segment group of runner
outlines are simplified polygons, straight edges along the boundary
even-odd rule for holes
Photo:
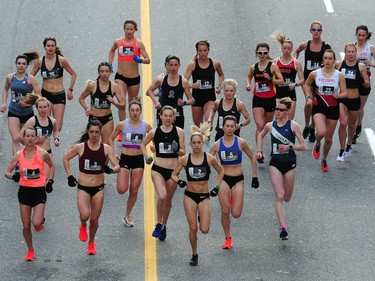
[[[145,162],[152,165],[151,176],[157,195],[157,222],[152,236],[163,242],[167,236],[167,222],[172,206],[172,200],[177,187],[185,188],[184,207],[189,227],[189,235],[192,251],[191,266],[198,265],[197,230],[207,234],[210,227],[210,197],[218,196],[221,208],[221,221],[225,237],[222,249],[231,249],[230,214],[235,218],[241,217],[244,198],[244,177],[242,167],[242,152],[249,157],[253,175],[251,186],[258,189],[257,163],[264,163],[263,142],[267,133],[271,134],[270,176],[276,199],[275,210],[280,226],[280,239],[287,240],[288,235],[283,204],[291,199],[296,171],[296,151],[306,150],[305,139],[315,143],[312,154],[315,159],[320,159],[321,142],[324,137],[321,161],[321,171],[329,171],[327,157],[332,144],[332,137],[339,119],[340,150],[337,160],[342,161],[351,154],[352,145],[360,134],[364,108],[370,89],[369,77],[375,50],[367,40],[372,36],[365,25],[356,28],[357,43],[345,45],[345,60],[337,63],[334,51],[321,38],[322,24],[316,20],[310,24],[312,39],[301,43],[293,54],[293,43],[280,32],[273,37],[281,44],[282,55],[272,60],[269,55],[270,47],[266,42],[257,44],[255,54],[259,61],[251,66],[247,78],[246,91],[253,91],[252,112],[256,127],[255,141],[258,152],[253,152],[246,140],[240,138],[240,129],[250,123],[250,116],[245,104],[236,98],[238,83],[232,79],[226,79],[220,62],[209,57],[210,45],[208,41],[198,41],[195,46],[196,54],[183,76],[179,74],[180,59],[172,54],[165,59],[165,72],[156,77],[145,93],[153,100],[157,113],[157,128],[141,119],[143,107],[139,97],[140,80],[139,63],[150,64],[150,59],[144,45],[135,35],[138,23],[128,19],[124,24],[124,36],[114,41],[108,55],[109,61],[98,64],[98,78],[88,81],[79,98],[79,102],[89,119],[86,129],[77,142],[63,158],[69,186],[77,186],[77,202],[80,216],[79,239],[84,242],[88,240],[87,254],[96,254],[95,235],[104,200],[105,174],[117,173],[117,191],[121,194],[129,192],[123,223],[129,227],[135,226],[131,215],[143,176]],[[20,183],[19,198],[23,231],[28,248],[25,260],[34,260],[31,224],[37,232],[43,228],[46,193],[52,192],[54,169],[50,140],[53,135],[54,146],[59,146],[59,133],[62,129],[66,98],[72,99],[76,73],[57,46],[55,38],[48,37],[43,42],[46,53],[41,59],[35,51],[16,57],[16,72],[8,75],[3,91],[3,102],[0,111],[6,112],[9,88],[12,92],[8,110],[8,125],[12,140],[13,157],[5,173],[6,177]],[[296,89],[301,85],[305,96],[305,125],[303,132],[293,119],[296,111]],[[190,141],[191,153],[186,152],[184,106],[191,106],[194,124],[191,128]],[[79,175],[77,180],[68,163],[77,155],[79,159]],[[72,76],[67,94],[63,87],[63,69]],[[119,57],[114,82],[109,81],[116,52]],[[216,186],[209,190],[211,167],[217,171]],[[111,107],[112,103],[118,110],[119,122],[115,127]],[[34,75],[40,70],[43,79],[41,91]],[[297,58],[302,51],[306,51],[304,68]],[[121,142],[121,156],[116,155],[115,139]],[[215,143],[209,143],[212,127],[216,130]],[[25,69],[34,60],[34,69],[28,74]],[[155,157],[149,156],[146,146],[150,144]],[[186,181],[179,175],[183,168],[186,172]],[[224,96],[220,100],[215,97],[222,92]],[[35,117],[33,110],[34,102],[37,110]],[[89,234],[86,228],[89,220]],[[25,146],[20,150],[20,142]],[[85,103],[89,96],[90,104]],[[107,165],[110,160],[112,168]],[[215,82],[216,73],[219,79]]]

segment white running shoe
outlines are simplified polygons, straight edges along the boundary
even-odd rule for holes
[[[344,155],[340,156],[341,155],[338,155],[336,160],[339,162],[344,162],[345,160]]]
[[[344,151],[343,156],[346,158],[351,156],[351,150],[352,152],[351,148],[349,151]]]
[[[125,226],[130,227],[134,227],[134,222],[132,220],[130,216],[126,216],[126,217],[122,219],[122,223],[123,222]]]

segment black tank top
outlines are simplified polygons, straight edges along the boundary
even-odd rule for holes
[[[307,41],[307,46],[305,51],[305,55],[304,74],[306,80],[308,76],[313,70],[314,70],[318,69],[322,67],[323,57],[324,51],[330,48],[330,45],[326,44],[325,44],[324,40],[321,44],[321,48],[319,52],[314,52],[310,50],[310,46],[311,40]]]
[[[187,179],[187,181],[208,181],[209,179],[210,171],[211,173],[210,166],[208,165],[207,156],[207,155],[204,151],[204,158],[202,163],[198,165],[194,165],[191,161],[191,152],[188,156],[188,160],[185,168]]]
[[[42,136],[46,138],[49,138],[51,135],[53,131],[53,124],[51,118],[48,116],[47,115],[48,122],[47,126],[42,126],[39,121],[36,115],[35,117],[34,115],[35,119],[35,123],[34,127],[37,131],[37,136]]]
[[[340,67],[339,71],[341,71],[344,75],[346,83],[346,87],[349,89],[353,89],[357,88],[363,83],[363,79],[360,73],[359,67],[359,63],[358,62],[353,66],[349,66],[347,65],[345,60],[343,60]]]
[[[234,100],[232,107],[228,110],[224,110],[223,105],[223,99],[220,100],[218,108],[218,116],[217,120],[216,131],[222,130],[223,126],[224,117],[227,116],[231,115],[237,118],[237,123],[241,122],[240,121],[241,114],[237,109],[237,101],[235,97]],[[239,130],[235,131],[238,132],[239,132]]]
[[[173,140],[177,142],[179,145],[179,139],[176,126],[174,124],[173,127],[171,131],[167,133],[163,132],[159,126],[155,131],[154,140],[156,152],[156,156],[162,158],[178,158],[178,154],[172,150],[172,144]]]
[[[103,173],[106,160],[105,152],[103,143],[101,143],[99,149],[95,151],[90,149],[87,142],[88,141],[84,142],[84,151],[82,155],[79,159],[79,168],[80,172],[87,174],[99,174]]]
[[[48,70],[45,64],[45,57],[44,55],[42,59],[41,70],[41,75],[43,79],[56,79],[62,77],[63,77],[63,67],[60,65],[58,56],[56,53],[56,61],[54,66],[52,70]]]
[[[183,76],[179,75],[179,83],[175,86],[170,86],[168,83],[168,75],[166,75],[163,80],[162,87],[161,85],[162,91],[162,106],[166,105],[170,105],[178,110],[183,109],[177,105],[177,102],[178,98],[183,98],[184,90],[182,83],[182,77]]]
[[[198,59],[195,60],[195,68],[192,74],[193,83],[198,82],[196,81],[200,80],[201,87],[198,89],[194,89],[192,90],[193,94],[214,93],[215,91],[215,70],[212,59],[210,57],[209,60],[209,65],[207,68],[203,69],[199,66]]]
[[[111,104],[107,99],[108,97],[112,97],[111,85],[111,81],[109,81],[109,87],[106,93],[101,92],[99,84],[99,78],[97,81],[97,85],[95,93],[92,95],[91,96],[91,104],[94,108],[101,109],[109,109],[111,105]]]

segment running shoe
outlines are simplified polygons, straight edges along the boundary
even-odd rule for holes
[[[231,249],[232,247],[232,239],[231,237],[227,237],[225,241],[222,245],[222,249]]]
[[[311,127],[309,129],[309,136],[308,138],[310,143],[314,143],[316,139],[315,134],[315,129]]]
[[[167,233],[165,224],[164,226],[160,233],[159,240],[161,241],[165,241],[166,239]]]
[[[321,171],[324,172],[329,172],[329,168],[326,161],[322,160],[321,163]]]
[[[82,242],[86,242],[88,240],[87,227],[82,225],[80,225],[79,230],[79,238]]]
[[[319,159],[320,157],[320,146],[316,145],[315,145],[312,151],[312,155],[315,159]]]
[[[134,223],[131,218],[130,216],[127,216],[123,218],[122,221],[123,222],[125,226],[130,227],[134,227]]]
[[[42,224],[38,227],[35,227],[34,225],[34,230],[37,232],[41,231],[44,227],[45,219],[44,217],[43,220]]]
[[[97,254],[96,250],[96,246],[94,242],[89,242],[88,245],[87,250],[87,254],[90,255],[95,255]]]
[[[120,133],[117,138],[118,143],[119,142],[122,142],[122,133]]]
[[[257,161],[259,164],[263,164],[264,162],[264,156],[260,157],[262,158],[257,159]]]
[[[352,149],[347,150],[349,151],[344,151],[343,155],[345,159],[346,158],[351,156],[351,153]]]
[[[288,240],[288,235],[287,228],[280,228],[279,231],[279,237],[283,240]]]
[[[302,134],[304,139],[306,139],[308,137],[309,133],[309,127],[306,126],[303,130]]]
[[[155,228],[152,234],[153,237],[158,238],[160,237],[162,229],[163,229],[163,225],[159,223],[158,222],[155,226]]]
[[[338,155],[336,160],[339,162],[344,162],[345,161],[344,154],[340,155],[342,156]]]
[[[189,264],[191,266],[197,266],[198,264],[198,254],[193,254]]]
[[[26,260],[24,261],[34,261],[35,256],[34,251],[35,250],[28,250],[27,254],[24,259]]]

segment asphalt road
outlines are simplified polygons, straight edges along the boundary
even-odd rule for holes
[[[225,252],[220,247],[224,240],[220,222],[220,209],[217,199],[212,200],[212,223],[209,235],[199,234],[199,267],[193,268],[188,265],[191,253],[188,237],[188,229],[182,205],[183,191],[177,190],[168,226],[168,239],[157,243],[157,280],[374,280],[374,191],[374,159],[363,134],[353,149],[353,156],[342,164],[335,162],[338,151],[337,132],[328,161],[331,171],[324,174],[320,172],[320,164],[311,157],[312,144],[307,144],[307,151],[299,154],[294,196],[286,208],[290,240],[282,242],[278,237],[278,225],[274,210],[274,197],[266,164],[259,166],[259,190],[250,189],[251,170],[245,168],[246,189],[244,210],[240,219],[232,220],[233,249]],[[38,50],[43,54],[42,42],[45,37],[54,36],[65,55],[79,75],[74,91],[75,100],[68,102],[63,130],[60,136],[61,147],[53,150],[57,170],[54,191],[48,198],[45,230],[34,235],[34,240],[37,258],[32,264],[22,261],[27,249],[22,236],[17,197],[17,184],[4,179],[0,183],[0,280],[145,280],[144,254],[145,250],[144,234],[143,189],[153,186],[142,186],[134,213],[137,225],[133,228],[126,228],[121,224],[126,196],[118,195],[115,188],[115,176],[107,176],[106,197],[96,241],[98,253],[95,257],[86,255],[86,246],[77,239],[79,223],[75,189],[68,187],[61,160],[85,126],[86,118],[76,98],[84,88],[86,80],[97,77],[97,64],[107,60],[108,51],[115,39],[123,35],[122,25],[126,18],[140,22],[140,7],[138,1],[44,1],[6,1],[0,12],[0,25],[2,44],[0,59],[0,79],[4,84],[6,74],[15,71],[14,60],[17,55],[29,50]],[[270,42],[272,57],[279,55],[279,45],[269,36],[277,31],[284,31],[295,45],[310,38],[308,30],[311,21],[317,19],[323,22],[323,39],[331,44],[338,54],[347,42],[355,40],[355,26],[366,23],[374,31],[371,0],[364,0],[357,4],[347,1],[332,1],[334,12],[328,13],[323,1],[220,1],[216,0],[204,2],[195,0],[182,2],[166,0],[160,1],[150,2],[152,61],[152,71],[155,78],[163,69],[165,55],[174,54],[181,58],[181,75],[194,54],[195,41],[207,38],[211,44],[211,57],[221,61],[226,78],[235,78],[239,83],[238,97],[251,109],[251,95],[245,91],[245,78],[251,64],[255,63],[254,49],[258,42]],[[0,114],[0,170],[2,175],[11,156],[11,144],[7,126],[6,114]],[[374,114],[374,93],[370,94],[363,126],[375,129]],[[255,126],[253,122],[240,133],[255,149],[254,138]],[[303,125],[303,95],[299,88],[296,121]],[[186,130],[191,122],[190,110],[185,110]]]

